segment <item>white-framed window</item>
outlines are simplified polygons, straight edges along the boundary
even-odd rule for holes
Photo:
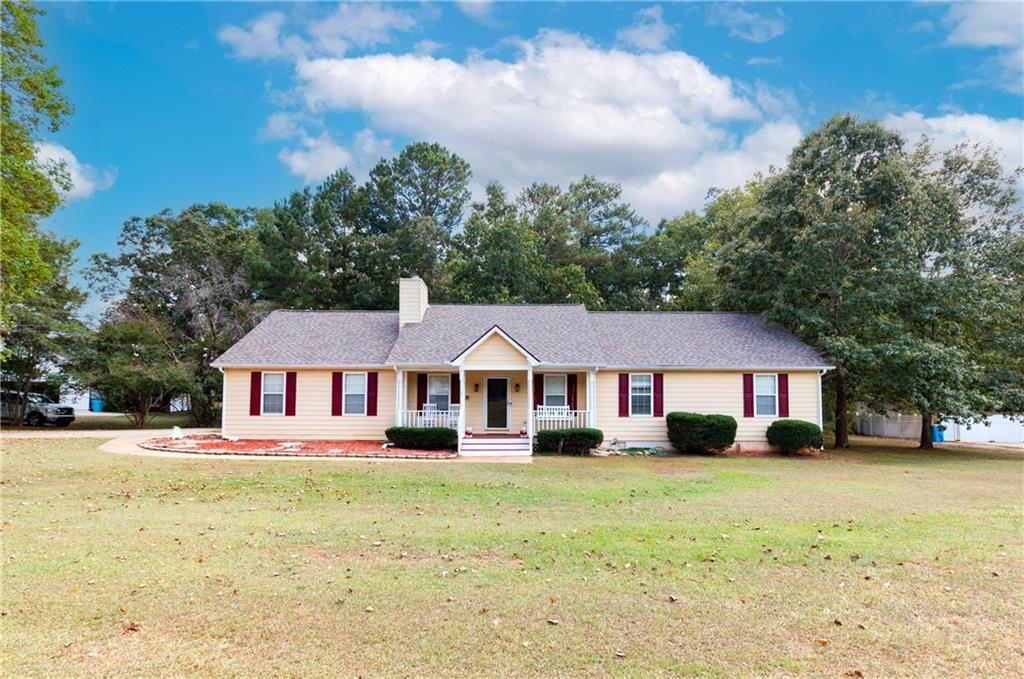
[[[629,375],[630,395],[629,403],[630,405],[630,416],[653,416],[653,373],[632,373]]]
[[[366,415],[367,389],[367,373],[356,373],[344,372],[343,397],[343,415]]]
[[[544,386],[543,403],[546,406],[559,407],[564,407],[568,406],[567,395],[567,375],[548,374],[544,376]]]
[[[427,404],[437,411],[449,411],[451,403],[450,398],[450,386],[451,378],[449,374],[428,375]]]
[[[778,398],[777,375],[773,374],[760,374],[754,376],[754,389],[755,411],[756,416],[776,417],[778,413]]]
[[[283,415],[285,407],[285,392],[286,378],[284,372],[264,372],[262,375],[262,388],[261,415]]]

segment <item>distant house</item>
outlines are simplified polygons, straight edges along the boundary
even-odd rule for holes
[[[275,311],[212,364],[224,373],[223,434],[248,438],[383,440],[390,426],[447,426],[458,430],[462,455],[530,455],[533,436],[541,429],[587,426],[601,429],[606,439],[629,445],[667,445],[665,414],[672,411],[730,414],[738,420],[737,443],[745,447],[764,448],[767,425],[779,418],[797,418],[821,424],[821,375],[831,367],[811,348],[780,327],[764,323],[756,313],[590,312],[581,305],[430,305],[426,283],[417,277],[401,279],[398,311]]]

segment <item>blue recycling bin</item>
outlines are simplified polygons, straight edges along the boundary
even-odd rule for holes
[[[100,397],[91,397],[90,400],[90,404],[89,408],[91,412],[103,412],[104,400]]]
[[[932,436],[933,442],[937,443],[944,442],[944,433],[945,427],[938,425],[932,425]]]

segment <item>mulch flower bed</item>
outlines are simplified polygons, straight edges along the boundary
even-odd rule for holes
[[[418,450],[392,447],[384,448],[381,441],[325,440],[295,441],[266,439],[244,439],[233,441],[217,435],[188,435],[180,439],[157,438],[138,443],[140,447],[151,450],[219,455],[233,454],[302,457],[348,457],[414,459],[446,459],[458,457],[456,451]]]

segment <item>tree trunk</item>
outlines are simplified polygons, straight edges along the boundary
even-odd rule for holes
[[[930,450],[934,448],[932,432],[932,415],[922,413],[922,424],[920,438],[919,449],[926,450]]]
[[[849,441],[847,407],[847,392],[844,377],[841,370],[837,370],[835,378],[835,448],[849,448],[850,444]]]

